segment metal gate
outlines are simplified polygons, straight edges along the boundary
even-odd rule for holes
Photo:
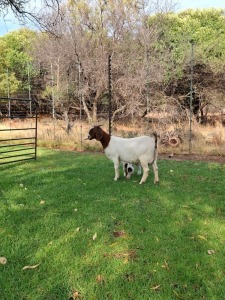
[[[9,98],[0,97],[0,165],[16,162],[34,159],[36,160],[37,156],[37,106],[35,101],[29,99]]]

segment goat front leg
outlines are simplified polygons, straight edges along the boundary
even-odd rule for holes
[[[143,175],[139,184],[141,184],[145,182],[148,176],[149,170],[148,164],[142,164],[144,163],[141,164],[143,171]]]
[[[115,176],[114,180],[117,181],[119,178],[119,169],[120,163],[119,159],[117,159],[112,162],[114,162]]]

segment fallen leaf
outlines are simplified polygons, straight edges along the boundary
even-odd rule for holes
[[[129,273],[125,274],[125,279],[129,282],[136,280],[135,279],[135,275],[132,273]]]
[[[4,265],[8,262],[7,261],[6,257],[0,257],[0,264]]]
[[[168,270],[170,270],[168,264],[166,260],[164,260],[164,264],[160,267],[167,269]]]
[[[96,281],[96,282],[101,284],[105,282],[105,280],[103,276],[99,274],[98,276],[97,274]]]
[[[39,264],[31,266],[27,266],[23,267],[22,271],[23,270],[30,269],[34,269],[38,267],[40,264],[39,262]]]
[[[41,200],[40,203],[42,205],[46,202],[43,200]]]
[[[128,262],[128,257],[126,257],[123,262],[124,264],[128,264],[129,260]]]
[[[113,234],[114,237],[120,237],[125,235],[125,231],[114,231]]]
[[[77,227],[76,230],[76,232],[79,232],[80,231],[80,227]]]
[[[80,291],[74,291],[73,293],[73,297],[71,298],[75,299],[79,299],[81,295],[79,292]]]
[[[97,237],[97,233],[94,234],[92,240],[93,238],[93,242]]]
[[[119,243],[117,242],[110,244],[109,247],[113,247],[117,245]]]
[[[74,212],[77,212],[79,210],[76,208],[75,207]]]
[[[208,241],[207,240],[207,238],[201,235],[198,235],[197,237],[202,240]]]
[[[183,298],[174,290],[173,289],[174,294],[178,297],[177,298],[181,299],[185,299]]]
[[[215,254],[215,250],[209,250],[206,252],[210,255]]]
[[[117,253],[112,255],[116,258],[124,258],[125,260],[124,260],[126,264],[126,259],[127,257],[127,259],[131,259],[133,260],[137,258],[137,254],[135,250],[130,250],[129,252],[121,253]]]
[[[150,289],[154,290],[158,290],[159,289],[161,285],[156,285],[158,286],[154,286]]]

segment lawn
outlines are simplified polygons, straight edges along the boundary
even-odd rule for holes
[[[0,199],[0,256],[7,259],[7,264],[0,264],[0,300],[67,300],[71,299],[99,300],[192,299],[224,299],[225,287],[225,165],[199,162],[159,160],[160,185],[154,185],[152,169],[145,185],[139,185],[140,177],[136,174],[128,181],[121,175],[119,182],[114,182],[113,164],[103,155],[38,149],[38,160],[1,166]]]

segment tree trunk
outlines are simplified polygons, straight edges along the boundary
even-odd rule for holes
[[[98,122],[97,121],[97,100],[95,99],[93,103],[92,118],[94,123]]]
[[[90,123],[92,123],[92,118],[87,106],[85,101],[83,96],[82,98],[82,102],[84,109],[85,112],[87,116],[89,124]]]

